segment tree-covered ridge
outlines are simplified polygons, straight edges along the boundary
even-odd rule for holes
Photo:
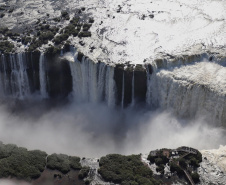
[[[112,182],[119,184],[126,185],[150,185],[161,184],[153,178],[152,175],[153,174],[150,168],[144,165],[145,164],[141,162],[141,156],[139,155],[131,155],[127,156],[116,154],[111,154],[101,158],[99,163],[100,167],[98,171],[105,181]]]
[[[47,162],[47,168],[54,170],[58,170],[63,173],[67,173],[72,169],[76,170],[80,170],[82,167],[80,163],[80,159],[79,157],[64,155],[66,154],[53,154],[49,156],[48,155]]]
[[[39,150],[32,150],[30,151],[25,148],[17,146],[13,144],[4,144],[0,141],[0,178],[5,178],[12,177],[29,181],[40,177],[42,173],[45,169],[58,170],[64,174],[68,173],[71,169],[76,170],[81,170],[82,168],[80,162],[80,158],[75,156],[70,156],[63,154],[53,154],[48,156],[47,153]]]
[[[39,177],[44,170],[46,165],[46,158],[47,154],[44,151],[36,150],[29,151],[25,148],[15,146],[17,145],[9,144],[5,145],[1,143],[0,144],[0,167],[1,165],[0,172],[0,178],[6,178],[10,176],[12,177],[16,177],[20,179],[24,179],[29,180],[34,179]]]

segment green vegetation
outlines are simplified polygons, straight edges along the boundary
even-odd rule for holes
[[[82,167],[82,168],[79,172],[78,177],[81,179],[83,179],[87,177],[90,169],[90,168],[91,167],[86,166]]]
[[[69,15],[67,11],[62,11],[61,13],[61,17],[67,20],[71,19],[70,18]]]
[[[55,22],[60,22],[61,18],[59,17],[57,17],[53,19]]]
[[[47,154],[44,152],[38,150],[28,151],[26,148],[18,147],[15,145],[9,144],[5,145],[1,143],[0,144],[0,167],[1,165],[0,172],[0,178],[6,178],[10,176],[13,177],[29,180],[37,178],[40,176],[42,171],[44,171],[45,166],[46,162],[46,158]]]
[[[60,53],[60,51],[61,49],[57,47],[53,46],[51,46],[46,49],[46,53],[51,54],[55,54]]]
[[[192,180],[193,178],[194,183],[199,183],[200,182],[199,178],[199,174],[196,172],[195,172],[191,174]]]
[[[0,51],[4,53],[4,52],[7,53],[11,53],[13,51],[14,47],[14,46],[11,42],[7,41],[0,41]]]
[[[79,17],[73,17],[71,21],[70,22],[72,25],[77,26],[78,23],[80,19]]]
[[[81,169],[80,158],[78,157],[73,157],[62,154],[53,154],[49,156],[48,155],[47,162],[47,168],[54,170],[59,170],[61,172],[65,174],[69,172],[71,168],[77,170]]]
[[[78,35],[79,31],[74,28],[76,27],[72,24],[70,24],[64,28],[64,33],[68,35],[72,35],[76,37]]]
[[[150,154],[149,154],[147,159],[149,160],[151,164],[155,163],[158,167],[159,166],[163,164],[164,165],[169,162],[169,159],[164,155],[163,154],[163,149],[162,149],[158,151],[157,151],[155,156],[152,156],[151,152]]]
[[[170,171],[173,172],[177,172],[177,174],[179,177],[184,175],[184,173],[182,169],[174,162],[171,162],[170,165]]]
[[[62,42],[67,40],[69,36],[68,34],[60,34],[62,35],[57,35],[53,40],[53,41],[55,44],[59,44],[62,43]]]
[[[56,33],[58,32],[59,28],[55,27],[50,27],[50,25],[44,25],[40,24],[39,26],[40,27],[36,29],[40,31],[37,32],[37,37],[33,37],[32,42],[31,40],[30,45],[28,51],[33,51],[44,44],[46,44],[53,39]],[[26,43],[27,42],[23,43],[26,44]]]
[[[179,159],[179,164],[182,168],[186,169],[187,168],[187,164],[185,159],[184,158],[180,158],[182,159]]]
[[[21,41],[23,45],[24,44],[26,45],[31,42],[32,38],[30,37],[23,37]]]
[[[91,37],[91,32],[85,31],[81,32],[78,34],[78,37]]]
[[[197,165],[197,167],[199,167],[199,163],[203,162],[202,161],[202,155],[197,149],[197,154],[190,154],[184,157],[185,159],[189,161],[189,163],[191,163]]]
[[[92,25],[93,24],[84,24],[83,27],[83,31],[88,31]]]
[[[4,35],[6,37],[3,39],[7,39],[7,37],[9,37],[14,40],[19,36],[21,35],[17,33],[14,33],[6,27],[2,27],[1,29],[0,27],[0,34]]]
[[[2,13],[0,14],[0,18],[2,18],[6,15],[3,13]]]
[[[164,168],[165,168],[163,164],[162,164],[158,166],[157,165],[156,171],[162,174],[164,174]]]
[[[152,176],[152,171],[146,166],[141,162],[140,155],[135,155],[125,156],[117,154],[111,154],[101,158],[100,161],[99,166],[100,164],[100,168],[98,171],[104,179],[105,180],[109,182],[120,183],[118,184],[127,185],[131,184],[138,185],[146,185],[159,184],[159,182],[155,180]]]
[[[10,30],[6,27],[2,27],[1,29],[0,27],[0,33],[4,35],[7,31],[8,31]]]

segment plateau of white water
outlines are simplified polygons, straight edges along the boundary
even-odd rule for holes
[[[48,98],[47,88],[46,79],[46,73],[45,68],[46,70],[45,63],[45,58],[44,53],[41,53],[39,61],[39,71],[40,87],[40,93],[42,98]]]

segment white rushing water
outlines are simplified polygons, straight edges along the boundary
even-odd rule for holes
[[[134,74],[134,70],[133,68],[132,79],[132,96],[131,107],[133,107],[135,103],[135,81],[134,77],[135,79]]]
[[[103,63],[99,63],[97,64],[92,61],[84,56],[83,57],[81,63],[77,58],[77,51],[73,51],[75,52],[67,53],[65,57],[70,61],[69,63],[71,71],[72,78],[73,84],[73,95],[75,100],[81,102],[89,102],[96,103],[105,100],[107,104],[112,108],[115,104],[115,90],[114,71],[114,67],[108,66],[107,65]],[[67,55],[73,55],[72,60],[68,58],[70,58],[71,57]]]
[[[19,54],[10,54],[9,57],[9,61],[8,63],[5,56],[1,57],[2,64],[1,75],[1,93],[5,96],[11,96],[15,98],[23,99],[29,96],[31,93],[28,76],[27,71],[27,66],[25,54],[21,53],[17,53]]]
[[[153,101],[155,106],[156,104],[163,109],[172,110],[173,113],[181,117],[191,118],[195,118],[201,115],[207,116],[208,121],[217,125],[225,125],[226,119],[225,110],[226,112],[226,100],[225,96],[226,92],[226,71],[225,67],[215,63],[204,61],[200,62],[170,69],[165,69],[157,70],[150,76],[148,76],[148,85],[147,98],[146,100],[150,105]]]
[[[39,71],[40,87],[40,93],[42,98],[48,98],[48,95],[46,87],[47,87],[46,81],[45,62],[45,57],[43,53],[41,53],[39,61]]]
[[[125,86],[124,82],[125,84],[124,79],[124,70],[123,72],[122,85],[122,94],[121,107],[123,110],[124,106],[124,87],[125,89],[124,85]]]

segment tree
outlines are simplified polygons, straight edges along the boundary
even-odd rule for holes
[[[200,179],[199,181],[199,174],[196,172],[195,172],[191,174],[191,176],[193,180],[195,183],[199,183]]]

